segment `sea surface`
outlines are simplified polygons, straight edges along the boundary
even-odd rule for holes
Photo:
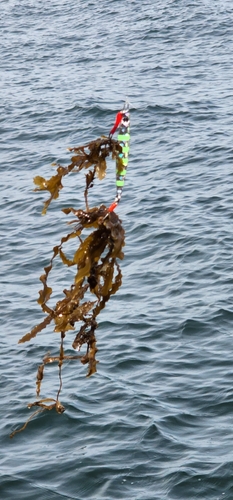
[[[0,0],[1,38],[0,63],[1,218],[0,222],[1,282],[0,432],[1,436],[0,472],[0,499],[8,500],[233,500],[233,100],[233,0],[86,0]],[[60,338],[48,327],[29,343],[18,344],[18,339],[44,318],[37,300],[41,284],[39,278],[52,255],[52,249],[68,231],[69,216],[60,211],[64,207],[84,208],[83,173],[66,176],[60,197],[52,203],[46,216],[40,216],[47,193],[34,192],[33,177],[39,175],[48,178],[55,173],[53,161],[67,166],[71,158],[67,148],[84,144],[110,131],[126,97],[131,104],[131,146],[129,166],[121,203],[116,211],[126,231],[125,257],[122,263],[123,285],[99,316],[98,338],[98,372],[90,378],[86,378],[87,368],[78,361],[66,363],[63,369],[63,384],[60,400],[67,410],[61,416],[53,410],[35,415],[24,430],[10,439],[11,432],[21,427],[32,413],[26,406],[36,400],[35,385],[37,368],[46,353],[57,354]],[[115,165],[110,159],[106,179],[97,182],[90,195],[90,205],[111,204],[115,196]],[[57,300],[72,281],[72,270],[58,264],[54,271],[53,289]],[[58,384],[58,368],[47,365],[40,397],[55,398]],[[65,342],[66,353],[72,354],[73,332],[68,332]]]

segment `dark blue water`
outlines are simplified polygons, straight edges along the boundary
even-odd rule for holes
[[[183,0],[143,1],[5,0],[1,2],[0,100],[1,156],[1,451],[0,497],[5,500],[109,499],[140,500],[232,500],[233,496],[233,226],[233,169],[232,124],[233,8],[231,0]],[[51,162],[70,163],[66,147],[82,144],[110,131],[117,111],[127,96],[131,105],[131,157],[122,201],[117,211],[126,230],[125,258],[122,263],[123,285],[101,313],[98,331],[98,373],[87,380],[85,366],[72,362],[64,367],[61,400],[67,410],[62,416],[52,411],[36,416],[23,432],[10,439],[8,435],[31,415],[26,404],[35,400],[35,381],[37,368],[46,352],[57,353],[58,337],[49,328],[27,344],[17,344],[19,339],[44,317],[36,301],[40,287],[39,277],[49,261],[52,248],[67,231],[67,217],[60,211],[63,206],[83,207],[83,174],[66,176],[61,196],[51,206],[45,218],[41,216],[44,193],[33,193],[33,176],[50,177],[54,171]],[[110,161],[107,178],[93,188],[89,204],[111,203],[115,197],[114,163]],[[57,367],[47,366],[40,397],[56,397]],[[71,283],[71,271],[58,266],[54,275],[54,295]],[[70,354],[73,335],[68,334],[65,346]]]

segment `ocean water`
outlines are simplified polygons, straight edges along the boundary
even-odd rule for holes
[[[73,0],[1,0],[0,102],[1,154],[1,373],[1,417],[0,498],[4,500],[87,500],[209,500],[233,500],[233,226],[233,167],[232,126],[233,6],[231,0],[140,0],[77,1]],[[82,144],[110,131],[118,110],[127,96],[131,110],[131,147],[129,167],[122,199],[117,211],[126,231],[125,257],[122,263],[123,285],[100,314],[98,332],[98,373],[86,379],[86,367],[75,361],[64,365],[61,401],[67,409],[63,415],[48,411],[34,417],[24,431],[9,439],[10,432],[24,424],[31,413],[26,404],[35,400],[35,381],[37,368],[46,352],[57,353],[57,335],[49,328],[27,344],[17,344],[19,339],[43,318],[37,301],[43,267],[48,264],[53,247],[67,231],[68,218],[60,210],[65,206],[84,207],[82,173],[66,176],[60,198],[52,203],[45,218],[40,215],[46,194],[33,192],[34,175],[50,177],[54,171],[51,162],[70,163],[67,147]],[[115,195],[115,164],[110,160],[106,179],[94,187],[90,197],[90,205],[111,204]],[[40,397],[55,397],[58,383],[57,366],[47,366]],[[55,295],[71,283],[71,271],[57,266],[55,274]],[[68,334],[65,343],[66,351],[72,353],[73,334]]]

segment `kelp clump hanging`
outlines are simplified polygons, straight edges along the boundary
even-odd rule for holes
[[[114,210],[116,202],[108,208],[104,205],[89,208],[88,199],[88,193],[93,184],[96,177],[104,179],[107,165],[106,160],[110,155],[115,158],[119,176],[119,171],[125,172],[126,168],[125,160],[126,156],[124,151],[125,143],[119,140],[115,141],[110,133],[109,137],[102,137],[83,146],[68,149],[73,153],[71,162],[67,167],[57,164],[56,174],[47,180],[39,176],[35,177],[36,191],[44,190],[49,192],[49,197],[44,204],[43,214],[45,214],[52,200],[58,199],[64,176],[87,168],[84,196],[85,209],[66,208],[62,211],[68,215],[72,214],[73,219],[67,223],[72,230],[62,237],[58,245],[54,247],[50,261],[40,278],[42,285],[39,295],[38,302],[45,316],[42,322],[32,328],[32,330],[20,339],[18,343],[24,343],[33,339],[45,328],[52,326],[54,332],[59,333],[59,343],[57,351],[54,355],[46,354],[37,371],[36,386],[37,400],[27,406],[36,409],[22,427],[13,431],[11,437],[25,428],[29,422],[37,413],[54,409],[59,413],[63,413],[65,409],[60,400],[60,395],[62,388],[62,367],[67,360],[79,360],[84,364],[88,365],[87,376],[93,375],[96,371],[97,360],[96,331],[98,324],[98,316],[111,296],[117,292],[122,282],[122,275],[119,262],[124,257],[123,250],[125,233],[120,220]],[[53,290],[49,282],[55,259],[60,259],[64,266],[74,267],[73,282],[64,289],[54,307],[49,304],[53,294]],[[55,398],[47,397],[40,399],[40,393],[46,365],[55,362],[58,366],[58,386]],[[66,253],[65,245],[70,239],[76,240],[75,249],[71,256]],[[69,342],[76,351],[74,355],[65,355],[65,341]],[[84,352],[76,354],[84,348]],[[116,126],[123,126],[120,122]]]

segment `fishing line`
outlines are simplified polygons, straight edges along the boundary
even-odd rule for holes
[[[122,110],[117,113],[114,124],[109,134],[110,140],[116,131],[118,131],[117,139],[122,151],[117,153],[116,160],[116,194],[114,202],[110,206],[108,210],[111,212],[117,207],[121,199],[127,171],[130,145],[130,121],[129,100],[128,95],[126,95],[124,105]],[[125,79],[127,94],[129,93],[129,60],[128,53],[126,53],[124,58],[125,64]],[[126,7],[127,17],[129,17],[129,5],[126,0],[127,9]],[[124,43],[124,31],[122,37],[122,44],[124,47],[128,45]],[[124,22],[122,20],[122,26],[124,26]],[[128,35],[129,37],[129,30]]]
[[[131,23],[131,17],[132,9],[130,9],[130,0],[126,0],[128,24],[127,35],[128,40],[127,43],[127,48],[125,60],[126,64],[126,89],[125,102],[127,102],[130,104],[129,98],[129,94],[130,74],[130,69],[129,65],[130,53],[130,43]]]

